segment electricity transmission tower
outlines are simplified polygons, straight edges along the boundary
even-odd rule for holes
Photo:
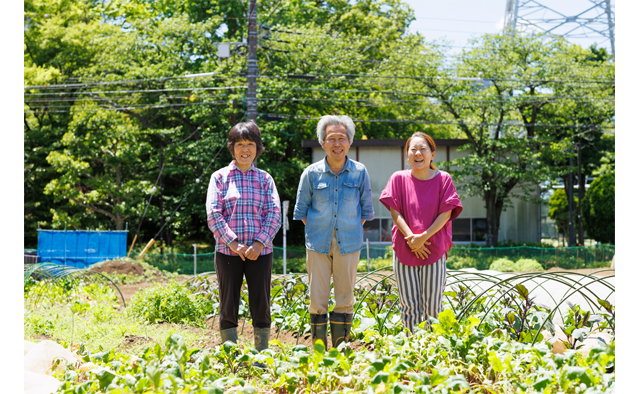
[[[578,2],[567,3],[549,0],[507,0],[504,26],[504,30],[513,29],[542,32],[562,36],[568,39],[594,39],[599,46],[608,41],[613,56],[615,59],[615,26],[614,11],[611,4],[611,0],[585,0]]]

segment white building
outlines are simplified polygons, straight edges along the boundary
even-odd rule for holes
[[[371,180],[375,220],[365,222],[365,237],[371,242],[390,242],[393,223],[389,212],[378,200],[390,176],[396,171],[410,168],[404,150],[406,139],[378,139],[374,140],[354,140],[349,152],[348,157],[364,164],[367,168]],[[513,197],[513,206],[506,209],[501,216],[498,240],[528,241],[539,242],[541,235],[541,205]],[[465,196],[462,190],[458,190],[463,206],[463,210],[459,217],[452,222],[453,241],[460,244],[477,243],[481,244],[485,243],[486,225],[486,210],[482,198]],[[455,159],[466,155],[468,151],[457,149],[468,141],[460,139],[435,139],[436,153],[435,166],[444,170],[438,163]],[[325,153],[317,140],[302,140],[302,146],[311,150],[311,163],[325,158]]]

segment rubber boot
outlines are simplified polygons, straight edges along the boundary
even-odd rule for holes
[[[313,345],[319,338],[323,343],[327,350],[327,314],[310,314],[310,322],[312,338]]]
[[[238,340],[237,329],[237,327],[233,327],[228,329],[222,330],[220,330],[221,342],[222,343],[229,341],[234,342],[232,343],[236,344]]]
[[[271,329],[270,327],[262,328],[254,327],[254,348],[260,352],[265,349],[268,349],[268,344],[270,336]]]
[[[270,327],[262,328],[254,327],[254,348],[260,352],[263,350],[268,349],[268,344],[271,330]],[[268,368],[266,364],[259,362],[253,362],[252,365],[257,368],[264,369]]]
[[[333,347],[338,347],[342,343],[350,340],[350,331],[352,323],[353,314],[331,312],[330,315],[331,335],[332,343]]]

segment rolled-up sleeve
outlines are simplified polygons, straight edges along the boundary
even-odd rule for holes
[[[448,174],[442,176],[441,193],[441,200],[439,203],[438,214],[448,211],[452,211],[450,216],[449,221],[456,219],[462,211],[463,209],[460,199],[457,193],[454,185],[450,175]]]
[[[361,216],[361,220],[373,220],[375,216],[374,213],[372,199],[372,195],[370,179],[367,171],[365,167],[363,172],[362,179],[360,183],[360,194]]]
[[[255,240],[263,244],[265,247],[272,242],[281,225],[281,212],[279,195],[272,177],[267,174],[266,179],[264,193],[266,198],[264,212],[261,222],[261,230],[258,234]]]
[[[206,205],[208,226],[213,233],[216,241],[228,245],[236,239],[237,235],[233,232],[224,218],[223,211],[224,202],[219,180],[214,172],[210,180],[207,195]]]
[[[309,177],[309,173],[306,169],[301,176],[297,192],[296,202],[293,215],[293,220],[302,220],[307,218],[308,210],[311,203],[312,191],[311,183]]]

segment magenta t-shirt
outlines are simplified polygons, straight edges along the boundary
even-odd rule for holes
[[[426,246],[431,252],[427,259],[418,258],[410,249],[402,233],[394,223],[392,230],[392,244],[399,261],[403,264],[410,266],[421,266],[436,263],[453,245],[452,240],[451,221],[457,217],[463,209],[449,173],[440,170],[433,178],[426,180],[419,180],[412,175],[410,170],[396,171],[390,178],[385,188],[382,192],[379,201],[388,209],[393,208],[401,214],[414,234],[422,233],[430,227],[440,213],[451,210],[452,211],[450,219],[440,230],[428,239],[431,244]]]

